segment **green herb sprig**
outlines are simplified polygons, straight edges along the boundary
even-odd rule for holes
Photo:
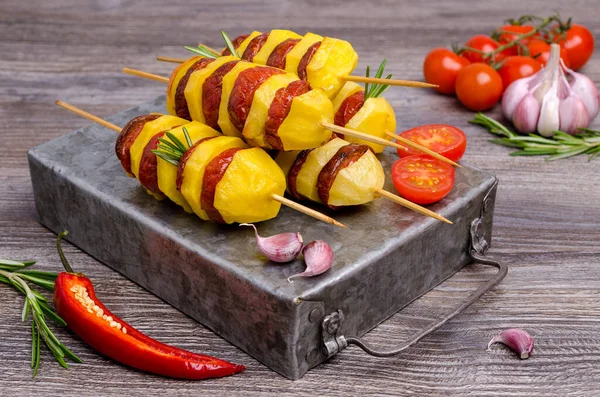
[[[51,309],[46,298],[36,290],[31,288],[27,282],[32,283],[52,292],[58,273],[26,269],[36,263],[32,261],[19,262],[10,260],[0,259],[0,282],[12,286],[25,295],[25,301],[22,313],[22,322],[26,320],[31,311],[32,321],[31,329],[32,341],[32,349],[31,366],[34,378],[37,373],[40,363],[40,341],[44,342],[60,365],[65,368],[69,368],[64,358],[67,357],[76,362],[83,362],[56,338],[46,323],[46,316],[59,325],[65,326],[66,322]]]
[[[215,58],[221,57],[221,54],[201,44],[196,47],[186,46],[184,48],[192,52],[205,57],[210,58],[217,59]],[[224,41],[232,56],[239,58],[241,57],[237,52],[230,38],[225,31],[221,31],[221,34]]]
[[[382,95],[390,86],[386,84],[371,84],[365,83],[365,101],[369,98],[376,98]],[[387,59],[383,59],[374,77],[377,78],[382,78],[387,61]],[[366,69],[366,74],[365,72],[366,77],[370,77],[370,66],[367,66]],[[385,79],[391,79],[392,75],[390,74],[385,77]]]
[[[193,144],[190,136],[186,128],[182,128],[186,143],[183,142],[170,132],[164,132],[168,139],[162,138],[162,137],[158,139],[159,143],[156,150],[152,150],[152,152],[162,159],[178,167],[180,159],[183,155]]]
[[[546,155],[550,156],[545,160],[552,161],[562,159],[582,154],[587,154],[589,161],[600,155],[600,131],[589,129],[580,129],[581,133],[574,135],[570,135],[561,131],[554,131],[554,136],[551,138],[546,138],[536,134],[523,135],[519,135],[511,131],[505,126],[499,122],[481,113],[477,113],[474,119],[469,121],[470,123],[482,126],[494,134],[503,137],[491,140],[489,141],[504,146],[521,149],[510,153],[513,156],[523,156]]]

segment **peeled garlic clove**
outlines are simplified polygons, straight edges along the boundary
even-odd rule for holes
[[[579,128],[584,128],[588,126],[590,119],[586,107],[581,99],[574,95],[571,95],[561,101],[559,108],[560,130],[569,134],[575,134]]]
[[[330,245],[321,240],[315,240],[306,245],[302,251],[306,265],[306,270],[303,272],[289,277],[288,280],[291,283],[293,279],[298,278],[315,276],[323,273],[330,269],[333,263],[334,253]]]
[[[528,359],[532,352],[534,347],[534,341],[530,334],[522,329],[513,328],[503,331],[492,339],[488,344],[488,350],[490,350],[491,345],[495,343],[502,343],[518,354],[521,359]]]
[[[518,131],[525,133],[532,133],[536,131],[541,107],[538,101],[531,93],[527,93],[515,109],[512,121]]]
[[[530,83],[536,78],[536,74],[531,76],[519,79],[510,84],[504,93],[502,99],[502,112],[505,118],[512,120],[516,109],[519,104],[530,91]]]
[[[560,100],[557,94],[558,84],[556,80],[552,87],[544,96],[541,105],[538,124],[537,125],[537,130],[539,134],[545,137],[551,137],[554,135],[554,131],[558,130],[560,126],[559,112]]]
[[[240,224],[240,226],[250,226],[254,228],[257,243],[258,247],[265,256],[272,261],[280,263],[284,263],[294,260],[298,255],[302,249],[303,245],[303,240],[300,233],[283,233],[267,237],[260,237],[254,224]]]

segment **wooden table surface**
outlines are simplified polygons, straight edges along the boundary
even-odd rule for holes
[[[508,149],[488,143],[489,133],[466,122],[474,115],[449,98],[421,89],[391,88],[387,95],[396,111],[399,130],[425,123],[451,123],[465,130],[470,144],[463,161],[500,176],[491,256],[511,265],[507,279],[460,316],[400,356],[384,359],[370,357],[354,346],[295,382],[285,379],[186,316],[73,246],[65,247],[73,265],[91,277],[102,300],[124,319],[164,342],[247,365],[244,375],[200,382],[175,381],[130,370],[100,356],[63,328],[56,331],[59,338],[84,360],[64,371],[43,347],[40,373],[31,380],[29,324],[19,322],[23,298],[8,286],[0,285],[0,298],[3,313],[0,328],[0,395],[13,396],[40,395],[54,396],[243,395],[277,396],[300,395],[453,395],[464,396],[599,395],[600,383],[600,158],[590,163],[583,157],[549,163],[540,158],[509,158]],[[360,55],[359,71],[387,57],[390,72],[402,79],[422,79],[422,59],[431,48],[464,41],[473,34],[489,32],[504,19],[528,13],[547,15],[556,10],[591,29],[600,43],[597,0],[563,1],[362,1],[324,2],[311,0],[263,1],[228,0],[195,2],[175,1],[95,0],[81,1],[1,0],[0,15],[0,130],[5,149],[0,157],[0,257],[38,260],[40,269],[60,270],[60,263],[55,250],[55,236],[37,222],[26,156],[27,149],[90,123],[54,106],[55,99],[62,99],[104,117],[150,99],[164,92],[164,85],[124,75],[119,70],[126,65],[167,75],[173,65],[155,62],[155,55],[186,56],[182,46],[200,41],[219,47],[219,30],[224,29],[234,36],[253,30],[288,28],[300,32],[312,31],[349,40]],[[463,271],[368,334],[366,339],[380,347],[390,346],[457,305],[487,274],[475,266]],[[500,329],[520,326],[534,335],[536,346],[533,357],[523,362],[499,345],[487,353],[484,346]],[[600,82],[600,50],[596,52],[582,72]],[[591,125],[600,128],[600,118]]]

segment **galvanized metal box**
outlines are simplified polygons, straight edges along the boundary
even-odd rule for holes
[[[429,208],[454,221],[454,225],[444,224],[382,199],[363,206],[334,213],[335,218],[346,224],[348,229],[335,228],[284,207],[276,219],[259,224],[259,233],[267,235],[288,231],[300,231],[306,241],[321,239],[328,241],[335,251],[335,263],[330,271],[318,277],[288,282],[288,277],[304,269],[301,259],[286,265],[271,264],[257,253],[252,230],[234,226],[220,227],[188,214],[168,201],[157,202],[124,173],[114,153],[115,132],[93,125],[33,148],[29,153],[29,165],[40,222],[55,232],[68,228],[70,241],[97,259],[120,272],[286,377],[296,379],[328,358],[322,351],[321,321],[326,314],[339,310],[344,312],[344,334],[361,336],[470,262],[470,223],[482,214],[488,242],[490,238],[496,177],[466,166],[457,170],[455,187],[449,197]],[[108,118],[120,126],[139,114],[164,111],[164,96],[151,102]],[[395,154],[385,153],[380,157],[387,171],[396,158]],[[482,211],[483,199],[487,195],[486,212]],[[394,191],[388,174],[387,189]]]

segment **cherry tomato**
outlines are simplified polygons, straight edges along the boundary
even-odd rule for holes
[[[456,94],[461,103],[470,110],[479,111],[490,109],[497,103],[501,96],[503,91],[503,84],[500,75],[489,65],[482,63],[474,63],[467,66],[461,70],[457,77],[456,84]]]
[[[570,29],[566,31],[566,38],[561,38],[557,41],[566,52],[570,63],[570,68],[577,70],[579,69],[588,61],[592,54],[594,49],[594,38],[590,31],[585,27],[581,25],[573,24]]]
[[[406,199],[418,204],[430,204],[438,201],[445,197],[452,189],[455,179],[455,171],[452,166],[441,161],[425,155],[420,155],[416,156],[410,156],[402,158],[393,164],[391,172],[393,182],[398,194]]]
[[[434,151],[455,162],[461,159],[466,149],[467,140],[463,131],[453,126],[444,124],[431,124],[412,128],[401,133],[400,136]],[[406,146],[402,149],[397,149],[398,155],[403,157],[422,154],[422,152]]]
[[[485,35],[477,35],[472,37],[465,43],[465,47],[469,47],[484,53],[487,53],[493,51],[501,45],[498,42],[489,37]],[[465,50],[462,55],[466,58],[473,63],[480,62],[484,62],[484,58],[483,55],[477,52]],[[500,52],[502,53],[496,54],[495,59],[497,61],[510,54],[504,51]],[[487,59],[488,62],[491,59]]]
[[[498,40],[499,44],[503,45],[518,39],[519,36],[530,32],[536,28],[530,25],[504,25],[497,30],[499,33]],[[518,45],[515,45],[510,48],[504,51],[509,55],[516,55],[520,53]],[[521,44],[527,45],[531,39],[540,36],[536,34],[530,37],[520,40]]]
[[[457,75],[462,68],[470,63],[466,58],[462,57],[447,49],[443,48],[435,48],[426,56],[423,67],[423,71],[426,82],[439,85],[435,88],[438,92],[449,95],[455,93],[455,83]]]
[[[550,50],[550,45],[542,40],[534,39],[528,44],[528,48],[530,53],[529,55],[545,66],[549,58]],[[565,64],[565,66],[570,67],[570,60],[565,49],[561,47],[560,54],[561,58]]]
[[[523,56],[512,56],[505,59],[501,67],[498,72],[502,80],[504,90],[514,81],[521,78],[529,76],[539,71],[542,67],[541,63],[531,57]]]

